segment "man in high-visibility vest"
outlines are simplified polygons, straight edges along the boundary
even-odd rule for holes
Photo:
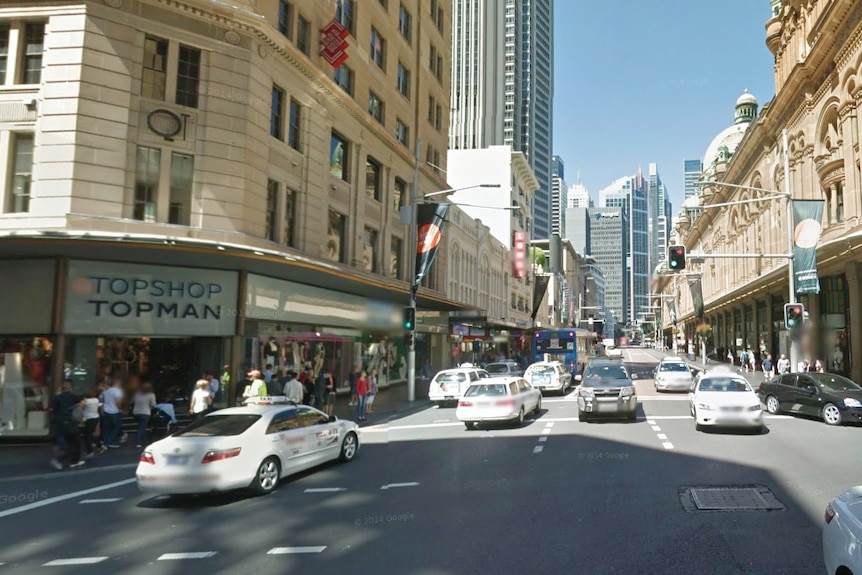
[[[231,380],[230,369],[230,364],[225,364],[223,368],[223,372],[221,376],[221,387],[226,398],[230,391],[230,384]],[[228,400],[230,399],[228,396]]]

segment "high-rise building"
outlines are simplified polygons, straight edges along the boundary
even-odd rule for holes
[[[610,207],[606,208],[589,208],[588,212],[591,222],[590,231],[591,255],[602,272],[605,286],[604,293],[604,306],[608,315],[606,319],[608,326],[612,323],[623,324],[628,323],[630,295],[626,255],[629,251],[630,227],[626,210],[621,207]]]
[[[651,271],[655,269],[657,265],[665,259],[671,230],[670,221],[672,207],[666,187],[662,181],[655,163],[649,163],[649,172],[650,234],[651,245],[649,267]]]
[[[559,235],[562,239],[566,237],[566,216],[565,212],[568,193],[568,189],[565,182],[564,165],[563,159],[556,155],[552,157],[551,218],[551,233]]]
[[[568,240],[572,245],[577,253],[585,256],[590,254],[591,245],[590,242],[590,218],[588,208],[574,207],[569,207],[564,210],[565,218],[565,234],[564,239]]]
[[[617,322],[626,321],[634,325],[640,315],[649,311],[649,294],[651,271],[649,267],[649,253],[650,249],[648,211],[648,182],[639,170],[636,175],[621,178],[599,192],[599,204],[601,208],[612,207],[620,207],[627,215],[627,251],[623,253],[627,272],[625,279],[628,285],[627,316],[625,320],[617,318]],[[594,243],[592,247],[595,252],[596,247]]]
[[[548,238],[551,231],[553,72],[553,0],[453,0],[452,43],[450,149],[477,149],[504,144],[524,153],[539,183],[532,208],[532,238]]]
[[[570,208],[576,207],[583,208],[589,208],[595,206],[587,188],[578,182],[569,188],[567,196],[567,202],[566,206]]]
[[[703,169],[703,162],[699,159],[693,160],[684,160],[684,199],[688,199],[688,198],[699,194],[699,189],[696,185],[701,176]]]

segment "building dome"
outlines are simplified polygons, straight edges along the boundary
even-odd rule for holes
[[[751,105],[758,106],[759,104],[757,100],[753,95],[749,93],[747,89],[743,92],[745,93],[739,97],[736,103],[737,107],[744,105]]]
[[[704,173],[710,175],[714,173],[715,165],[721,157],[728,159],[732,156],[743,138],[748,127],[756,118],[759,104],[756,98],[746,90],[736,101],[734,124],[725,129],[714,138],[707,149],[703,159]]]

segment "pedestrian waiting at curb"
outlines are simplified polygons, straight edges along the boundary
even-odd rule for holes
[[[369,385],[366,372],[363,369],[360,373],[356,383],[357,411],[357,420],[362,421],[366,420],[366,402],[369,389]]]
[[[378,382],[377,371],[376,369],[372,369],[368,378],[369,389],[366,401],[366,413],[372,414],[373,410],[372,406],[375,398],[378,392]]]

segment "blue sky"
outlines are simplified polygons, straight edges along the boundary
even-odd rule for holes
[[[654,162],[670,193],[674,214],[678,211],[683,195],[683,160],[701,158],[714,136],[733,123],[734,103],[746,88],[763,104],[774,96],[773,58],[765,44],[765,24],[770,16],[770,0],[661,0],[652,3],[633,0],[555,0],[555,61],[554,154],[563,157],[567,184],[577,183],[577,173],[597,201],[598,191],[620,177],[636,173],[639,165],[647,175],[649,163]]]

